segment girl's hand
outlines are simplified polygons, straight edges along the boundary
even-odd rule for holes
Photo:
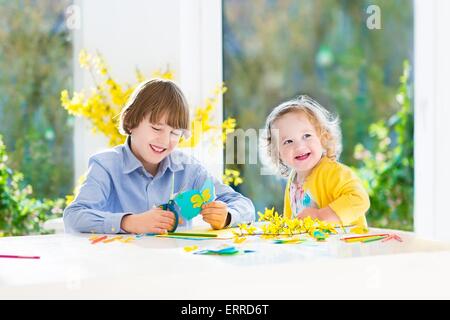
[[[297,215],[298,219],[303,219],[309,216],[310,217],[313,219],[317,219],[315,218],[321,219],[317,216],[319,216],[319,209],[313,208],[305,208]]]
[[[329,207],[326,207],[321,209],[313,208],[306,208],[301,212],[299,213],[298,217],[299,219],[303,219],[308,216],[309,216],[313,219],[318,219],[322,221],[326,221],[332,223],[336,223],[341,224],[340,218],[339,218],[333,210]]]
[[[213,229],[221,229],[225,227],[227,222],[228,213],[228,209],[227,205],[223,202],[219,201],[214,201],[207,204],[202,205],[202,210],[200,213],[202,216],[204,221],[210,224]]]
[[[160,208],[153,208],[141,214],[134,214],[128,215],[123,217],[121,224],[121,228],[125,231],[129,233],[134,233],[138,234],[145,233],[151,233],[162,234],[167,233],[168,230],[172,230],[175,223],[175,215],[171,211],[167,211]]]

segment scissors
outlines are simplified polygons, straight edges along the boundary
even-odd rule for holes
[[[168,230],[169,232],[173,232],[177,229],[179,220],[179,215],[175,207],[175,203],[174,198],[175,197],[174,190],[174,173],[172,173],[171,186],[171,192],[170,197],[168,202],[160,205],[158,207],[164,210],[171,211],[175,216],[175,223],[172,229],[173,230]]]

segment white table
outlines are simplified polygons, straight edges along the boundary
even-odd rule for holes
[[[148,237],[128,243],[119,242],[90,244],[88,234],[35,236],[0,238],[0,254],[31,255],[41,256],[40,260],[8,259],[0,258],[0,299],[26,299],[30,298],[51,299],[93,298],[150,299],[274,299],[341,298],[450,298],[450,244],[419,239],[412,233],[395,232],[403,237],[404,242],[393,241],[349,244],[339,240],[342,235],[331,237],[324,243],[312,243],[278,245],[252,236],[240,246],[257,252],[235,256],[203,256],[185,252],[182,247],[195,245],[212,247],[224,243],[233,244],[231,240],[207,240],[199,241]],[[372,233],[380,230],[371,229]]]

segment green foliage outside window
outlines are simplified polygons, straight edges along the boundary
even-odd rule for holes
[[[46,199],[37,199],[32,196],[33,191],[31,186],[24,183],[24,177],[22,173],[12,170],[7,164],[8,156],[6,152],[6,148],[0,134],[0,237],[5,236],[28,235],[26,234],[47,233],[42,228],[42,224],[50,218],[54,218],[62,213],[63,199],[54,200]]]
[[[370,125],[369,129],[370,143],[367,148],[360,144],[355,145],[354,155],[360,162],[357,172],[363,180],[371,198],[371,208],[367,216],[369,225],[379,227],[388,227],[397,229],[412,230],[413,226],[414,180],[414,134],[412,104],[411,100],[412,92],[410,77],[410,69],[409,62],[404,62],[404,72],[400,79],[400,85],[397,96],[397,101],[401,107],[399,111],[386,120],[381,120]]]
[[[72,86],[72,47],[70,34],[65,25],[64,11],[71,2],[67,0],[59,1],[44,0],[36,1],[27,0],[19,1],[0,0],[0,132],[9,151],[9,164],[11,168],[22,172],[27,183],[31,184],[38,197],[62,197],[71,192],[73,185],[73,121],[60,106],[60,90]]]
[[[0,137],[0,214],[0,236],[9,236],[48,233],[42,226],[47,219],[62,215],[63,200],[58,198],[70,193],[73,187],[73,120],[60,107],[60,99],[59,94],[62,88],[70,86],[72,81],[72,46],[69,32],[65,26],[64,10],[73,2],[68,0],[56,1],[48,0],[36,1],[28,0],[18,1],[0,0]]]

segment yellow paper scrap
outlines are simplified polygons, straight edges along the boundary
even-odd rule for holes
[[[242,243],[246,240],[246,237],[235,237],[233,241],[235,243],[239,243],[237,244]]]
[[[194,245],[195,246],[185,246],[184,249],[185,252],[190,252],[194,251],[198,249],[198,246]]]
[[[352,233],[357,234],[365,234],[369,232],[369,230],[367,228],[359,226],[357,226],[350,229],[351,234]]]

